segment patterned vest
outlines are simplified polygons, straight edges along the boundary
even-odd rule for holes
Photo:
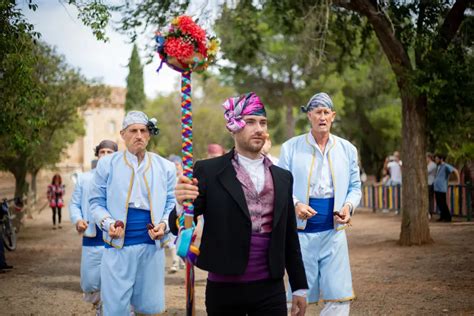
[[[274,189],[272,175],[269,168],[272,164],[272,163],[266,156],[263,161],[264,167],[264,171],[265,177],[264,186],[261,192],[258,193],[249,175],[244,167],[239,165],[237,153],[232,161],[232,162],[237,174],[237,178],[242,185],[252,224],[252,232],[261,233],[270,233],[272,230],[273,217],[274,201]]]
[[[263,190],[259,194],[245,168],[239,165],[237,152],[231,162],[236,171],[237,177],[242,186],[250,215],[252,224],[248,263],[245,272],[240,275],[223,275],[209,272],[208,276],[208,280],[215,282],[229,282],[233,283],[250,282],[269,279],[271,277],[268,265],[268,250],[270,243],[270,237],[272,229],[274,200],[274,189],[271,172],[269,168],[272,164],[268,158],[264,157],[264,173],[265,177]]]

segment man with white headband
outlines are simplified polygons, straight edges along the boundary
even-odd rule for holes
[[[104,315],[129,316],[132,304],[136,314],[159,314],[165,311],[164,279],[165,257],[161,242],[168,231],[168,214],[175,207],[174,189],[176,181],[176,169],[173,163],[162,157],[146,150],[151,135],[158,135],[155,118],[150,120],[143,112],[131,111],[124,118],[121,133],[127,149],[105,157],[99,160],[92,183],[90,195],[90,207],[95,221],[103,232],[103,237],[106,244],[101,265],[101,295]]]
[[[81,278],[81,287],[84,293],[84,301],[92,303],[96,311],[96,315],[101,315],[100,292],[100,265],[104,248],[104,243],[100,229],[97,226],[91,214],[89,204],[89,197],[90,187],[95,170],[93,169],[78,176],[77,182],[73,192],[69,208],[71,222],[75,227],[78,233],[82,234],[82,245],[81,268],[80,274]],[[112,154],[118,150],[117,144],[110,140],[103,140],[95,148],[95,155],[99,160],[107,155]]]
[[[336,114],[332,100],[326,93],[318,93],[311,98],[307,105],[302,107],[302,111],[307,114],[311,127],[310,132],[290,139],[282,145],[279,166],[290,171],[295,179],[293,186],[294,202],[299,232],[299,239],[309,287],[307,295],[308,303],[316,303],[321,299],[325,305],[320,315],[349,315],[350,303],[355,297],[353,290],[346,235],[344,229],[349,226],[350,219],[361,198],[361,184],[359,174],[357,149],[349,142],[330,133],[331,126],[334,121]]]

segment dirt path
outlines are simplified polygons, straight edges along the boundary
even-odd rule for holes
[[[349,232],[349,239],[354,287],[358,297],[352,307],[352,315],[474,315],[474,225],[466,223],[441,224],[431,223],[431,230],[435,243],[431,246],[402,248],[398,247],[395,242],[398,237],[401,217],[389,214],[373,214],[369,212],[359,212],[354,219],[354,225]],[[8,262],[14,265],[16,269],[5,274],[0,274],[0,315],[94,315],[88,304],[82,302],[82,296],[79,284],[79,269],[81,241],[68,220],[67,210],[63,216],[63,230],[51,230],[50,210],[46,209],[27,222],[20,234],[17,251],[6,253]],[[166,296],[169,315],[184,315],[184,272],[180,271],[176,274],[166,276]],[[204,315],[204,294],[206,274],[198,270],[196,282],[197,315]],[[318,306],[312,305],[307,315],[317,315]]]

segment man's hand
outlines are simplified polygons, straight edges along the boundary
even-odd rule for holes
[[[308,205],[298,202],[295,208],[296,216],[301,219],[304,220],[306,220],[317,214],[317,212],[312,208]]]
[[[166,227],[164,223],[161,223],[151,229],[148,229],[148,233],[151,239],[154,240],[158,240],[163,238],[164,237],[165,229]]]
[[[347,224],[349,223],[351,218],[350,211],[350,206],[347,204],[345,204],[340,210],[338,213],[340,215],[335,215],[335,221],[340,224]]]
[[[198,185],[198,180],[194,178],[191,180],[184,176],[180,176],[179,179],[175,189],[175,194],[177,201],[181,206],[183,202],[184,201],[189,199],[194,200],[198,197],[199,193],[197,183]]]
[[[76,225],[76,229],[78,233],[82,233],[86,230],[88,226],[87,222],[83,220],[78,220],[80,221],[77,221]]]
[[[307,306],[306,297],[293,295],[291,311],[291,316],[301,316],[305,315],[306,308]]]
[[[124,235],[124,228],[120,226],[118,227],[113,226],[116,224],[111,224],[109,228],[109,229],[108,233],[111,238],[122,238]]]

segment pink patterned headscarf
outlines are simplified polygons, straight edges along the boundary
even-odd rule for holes
[[[231,132],[236,132],[245,127],[245,121],[243,120],[243,116],[248,115],[253,115],[266,116],[266,113],[264,105],[259,98],[254,92],[250,92],[239,97],[233,97],[226,100],[223,105],[222,105],[225,111],[224,116],[227,122],[226,127]]]

